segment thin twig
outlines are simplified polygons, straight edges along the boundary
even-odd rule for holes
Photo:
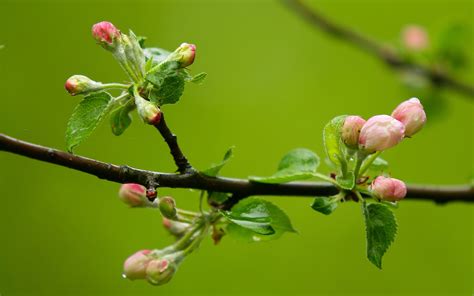
[[[243,198],[256,195],[291,196],[330,196],[338,193],[337,187],[329,183],[319,182],[293,182],[282,184],[267,184],[252,182],[248,180],[219,177],[208,177],[194,170],[181,174],[170,174],[144,170],[111,164],[71,154],[51,148],[38,145],[16,139],[0,133],[0,150],[55,164],[84,172],[111,181],[119,183],[137,183],[147,186],[151,184],[157,184],[161,187],[195,189],[231,193],[235,196],[234,203]],[[472,186],[466,185],[454,186],[408,185],[407,199],[430,200],[439,203],[444,203],[454,201],[474,202],[474,190]]]
[[[471,98],[474,98],[474,86],[458,80],[442,70],[417,63],[406,59],[386,45],[378,42],[347,27],[336,23],[324,16],[314,9],[308,6],[299,0],[282,0],[289,8],[306,20],[316,28],[320,29],[334,37],[346,42],[378,58],[383,61],[389,66],[398,70],[402,69],[411,71],[427,78],[434,84],[438,86],[445,86],[450,88]]]

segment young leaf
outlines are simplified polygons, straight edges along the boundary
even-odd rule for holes
[[[382,268],[382,257],[385,253],[390,245],[394,241],[397,230],[397,225],[395,217],[392,211],[384,205],[379,203],[375,203],[367,204],[365,203],[362,205],[365,218],[367,241],[367,258],[376,266],[380,269]]]
[[[121,135],[130,125],[132,121],[129,112],[133,110],[134,106],[133,104],[127,104],[125,105],[120,107],[114,111],[112,113],[110,119],[110,123],[113,134],[117,136]]]
[[[216,164],[214,164],[209,168],[205,170],[202,171],[203,174],[212,177],[216,177],[225,164],[233,157],[233,151],[234,147],[230,147],[226,152],[223,159],[220,163]]]
[[[192,77],[191,77],[189,81],[196,84],[202,84],[206,77],[207,77],[207,73],[203,72],[201,73],[200,73]]]
[[[343,148],[343,144],[341,138],[341,130],[347,115],[342,115],[332,119],[324,128],[323,133],[323,137],[325,149],[327,155],[330,161],[338,167],[340,167],[345,160],[344,155]]]
[[[371,173],[375,175],[378,175],[382,173],[387,171],[389,166],[388,162],[381,158],[382,157],[377,157],[372,163],[367,170]]]
[[[158,48],[145,48],[144,51],[145,57],[148,59],[154,59],[152,60],[156,63],[160,63],[166,59],[166,58],[170,53],[170,52],[164,49]]]
[[[218,205],[224,203],[230,196],[230,194],[222,192],[208,191],[208,201],[210,204],[214,204]]]
[[[351,171],[347,173],[346,176],[338,176],[337,175],[336,180],[340,187],[347,190],[351,190],[354,188],[355,184],[355,180],[354,173]]]
[[[66,140],[67,150],[71,153],[73,148],[79,144],[90,135],[107,113],[109,110],[111,99],[111,95],[105,92],[101,92],[97,93],[94,93],[84,98],[74,110],[72,115],[67,125],[66,136]]]
[[[248,198],[242,200],[233,207],[230,213],[227,213],[226,217],[230,216],[233,220],[228,219],[231,222],[227,227],[228,234],[235,238],[249,242],[253,242],[265,240],[271,240],[279,238],[284,232],[296,232],[293,227],[287,215],[277,206],[267,201],[255,198]],[[273,229],[273,233],[262,234],[267,226],[269,226]],[[249,227],[251,221],[253,225]]]
[[[311,206],[314,210],[326,215],[328,215],[332,213],[338,206],[338,202],[334,198],[328,197],[316,197],[313,202]]]
[[[177,71],[174,70],[170,71],[160,71],[147,75],[146,79],[155,86],[149,95],[150,101],[160,106],[167,104],[173,104],[178,102],[184,91],[184,77]]]
[[[316,171],[320,161],[318,156],[310,150],[302,148],[299,148],[292,150],[284,156],[280,162],[276,173],[269,177],[262,177],[254,176],[248,177],[252,181],[263,183],[283,183],[297,180],[301,180],[311,178]]]

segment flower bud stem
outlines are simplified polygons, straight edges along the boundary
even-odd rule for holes
[[[362,176],[368,169],[373,162],[382,152],[383,151],[378,151],[372,154],[367,158],[363,164],[360,169],[359,175]],[[357,175],[356,176],[357,178]]]
[[[107,83],[102,85],[103,89],[127,89],[131,86],[129,85],[117,83]]]
[[[313,176],[328,182],[333,184],[337,186],[338,184],[334,179],[330,178],[330,177],[320,173],[314,173]]]
[[[354,179],[354,184],[357,184],[357,181],[359,177],[360,173],[361,166],[363,162],[367,157],[367,153],[366,153],[362,151],[358,151],[356,154],[356,161],[354,171],[354,175],[355,181]]]

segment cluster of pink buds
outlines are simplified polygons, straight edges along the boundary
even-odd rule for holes
[[[168,283],[176,272],[181,258],[180,254],[172,254],[161,256],[160,251],[142,250],[131,255],[124,263],[123,270],[123,277],[132,280],[145,279],[152,284],[157,285],[162,285]]]

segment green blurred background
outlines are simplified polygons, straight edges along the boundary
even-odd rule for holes
[[[368,117],[377,113],[387,113],[410,95],[403,89],[396,74],[371,57],[314,29],[276,1],[0,1],[0,44],[7,46],[0,52],[1,132],[26,140],[63,149],[65,125],[79,98],[69,96],[62,86],[71,74],[83,74],[103,82],[124,80],[125,76],[110,54],[96,45],[90,35],[91,24],[107,19],[125,31],[130,27],[139,35],[148,36],[147,45],[173,49],[183,42],[192,42],[198,45],[197,59],[191,70],[195,73],[206,71],[209,77],[202,86],[188,85],[180,104],[164,107],[169,124],[178,136],[183,149],[196,167],[201,168],[219,160],[228,146],[236,145],[234,160],[222,171],[225,176],[240,177],[271,174],[284,153],[295,147],[306,147],[323,154],[321,132],[325,123],[336,115],[350,113]],[[117,200],[118,185],[76,171],[0,152],[0,295],[386,295],[471,295],[473,291],[473,205],[457,203],[441,206],[430,202],[404,201],[396,212],[399,222],[398,238],[384,258],[384,268],[381,272],[365,258],[364,226],[359,205],[352,203],[344,204],[330,218],[311,211],[308,198],[268,197],[286,211],[300,234],[285,234],[280,240],[257,244],[241,243],[226,237],[217,248],[207,239],[198,252],[188,258],[170,284],[156,288],[143,281],[130,282],[121,278],[122,263],[131,253],[144,248],[161,248],[173,241],[161,227],[161,218],[156,211],[128,208]],[[456,184],[469,182],[472,170],[472,102],[455,93],[444,91],[447,102],[443,115],[429,122],[421,134],[384,154],[393,175],[412,183]],[[473,2],[445,0],[355,1],[328,1],[310,1],[325,14],[382,41],[397,42],[401,28],[407,24],[421,24],[433,36],[453,22],[461,22],[473,27]],[[109,162],[168,172],[175,170],[165,145],[156,132],[137,119],[121,138],[113,136],[105,123],[75,153]],[[162,194],[172,194],[182,208],[197,209],[198,191],[162,189]],[[472,78],[472,68],[463,76]],[[468,44],[472,61],[473,44]]]

